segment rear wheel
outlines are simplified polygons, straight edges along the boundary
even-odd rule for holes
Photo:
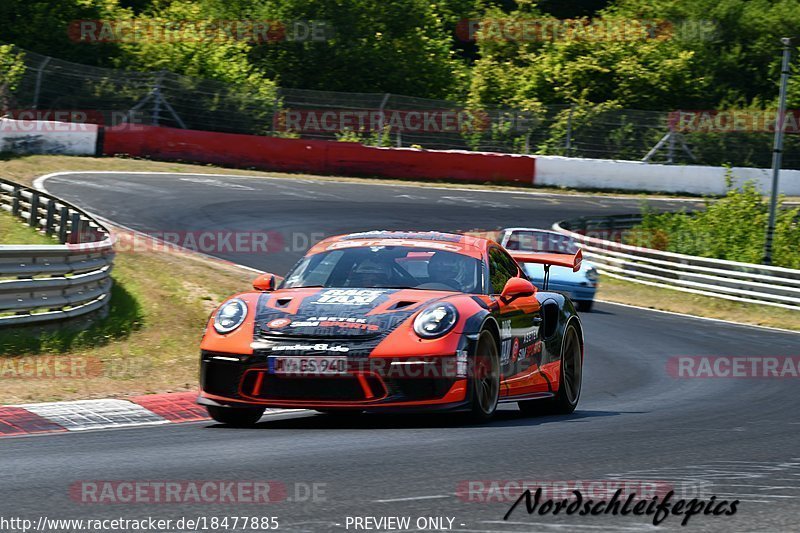
[[[569,324],[565,332],[561,357],[561,381],[555,397],[547,400],[530,400],[518,402],[520,410],[526,415],[543,414],[571,414],[575,409],[579,400],[582,383],[582,353],[579,334],[575,325]]]
[[[583,312],[591,312],[593,305],[593,300],[579,300],[575,301],[576,307],[578,311]]]
[[[265,408],[239,408],[216,406],[206,406],[208,412],[212,419],[223,424],[236,427],[246,427],[251,426],[257,423],[263,415]]]
[[[471,420],[475,422],[483,422],[492,418],[498,405],[500,385],[500,367],[497,343],[493,335],[488,331],[482,331],[478,340],[471,378],[472,382],[472,401],[469,415]]]

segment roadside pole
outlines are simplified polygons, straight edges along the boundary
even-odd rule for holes
[[[776,119],[772,165],[773,176],[769,212],[768,226],[766,234],[763,263],[769,266],[772,262],[772,249],[776,218],[777,202],[780,167],[781,169],[785,118],[787,93],[787,85],[790,72],[791,38],[782,38],[783,50],[778,111]]]

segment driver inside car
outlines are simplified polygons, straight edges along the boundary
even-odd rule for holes
[[[466,265],[461,256],[452,253],[439,251],[435,253],[430,259],[428,263],[428,271],[429,283],[436,283],[445,285],[455,290],[463,291],[466,287],[467,283],[467,270]]]
[[[389,263],[370,258],[358,263],[348,277],[347,287],[361,287],[366,288],[391,286],[392,269]]]

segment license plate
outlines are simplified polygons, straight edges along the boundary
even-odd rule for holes
[[[276,357],[271,359],[270,369],[272,374],[293,375],[337,375],[347,373],[347,357]]]

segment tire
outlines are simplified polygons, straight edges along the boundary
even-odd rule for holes
[[[561,363],[561,373],[562,379],[555,397],[547,400],[530,400],[518,402],[519,409],[526,415],[564,414],[571,414],[577,406],[580,396],[582,381],[582,353],[579,336],[575,325],[569,324],[565,332],[562,346]]]
[[[223,424],[235,427],[249,427],[255,425],[263,415],[265,408],[238,408],[215,406],[206,406],[208,412],[212,419]]]
[[[470,422],[481,423],[490,420],[494,415],[499,401],[500,383],[500,368],[498,348],[496,338],[488,331],[484,330],[479,336],[471,373],[472,397],[469,415]]]
[[[583,312],[591,312],[593,305],[593,300],[579,300],[575,301],[576,307],[578,311]]]

